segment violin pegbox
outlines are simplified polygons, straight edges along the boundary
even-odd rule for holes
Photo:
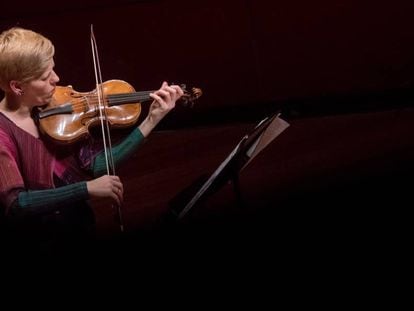
[[[180,100],[182,101],[185,106],[188,106],[193,107],[194,105],[194,101],[200,97],[201,97],[202,93],[202,90],[199,88],[193,87],[190,92],[189,90],[188,92],[187,87],[185,84],[180,84],[181,89],[185,92],[184,93]]]

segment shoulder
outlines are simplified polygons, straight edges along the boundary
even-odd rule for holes
[[[14,129],[15,125],[0,111],[0,148],[16,149],[15,148]]]
[[[13,131],[12,127],[14,126],[13,122],[0,111],[0,132],[3,132],[3,137],[4,135],[11,136]]]
[[[7,126],[10,122],[11,124],[11,120],[7,117],[5,113],[0,110],[0,126]]]

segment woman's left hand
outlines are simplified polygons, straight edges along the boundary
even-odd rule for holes
[[[154,99],[149,109],[149,112],[147,117],[140,126],[140,130],[144,136],[147,136],[158,123],[175,107],[176,102],[184,93],[180,86],[176,85],[169,85],[164,81],[160,89],[148,95]]]

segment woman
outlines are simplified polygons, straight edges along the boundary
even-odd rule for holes
[[[102,152],[97,152],[95,143],[91,140],[66,147],[57,148],[39,131],[33,114],[36,109],[51,102],[59,78],[54,69],[54,47],[50,40],[38,33],[18,27],[14,27],[0,34],[0,88],[6,93],[0,104],[0,207],[4,228],[13,229],[13,233],[23,233],[24,239],[35,236],[47,244],[84,236],[90,232],[94,222],[94,215],[87,201],[92,198],[106,198],[114,204],[121,204],[123,199],[123,184],[118,176],[103,175],[105,164],[105,158]],[[116,164],[126,159],[169,111],[174,108],[176,102],[184,93],[178,85],[168,85],[165,81],[160,89],[149,95],[154,99],[144,121],[119,144],[113,147],[114,160]]]

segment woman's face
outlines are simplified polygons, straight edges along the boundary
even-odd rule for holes
[[[31,105],[36,106],[41,106],[50,103],[54,94],[57,82],[59,82],[59,78],[54,71],[54,63],[53,59],[52,59],[44,73],[40,77],[39,79],[28,81],[25,85],[23,89],[24,93],[25,101],[30,102]]]

